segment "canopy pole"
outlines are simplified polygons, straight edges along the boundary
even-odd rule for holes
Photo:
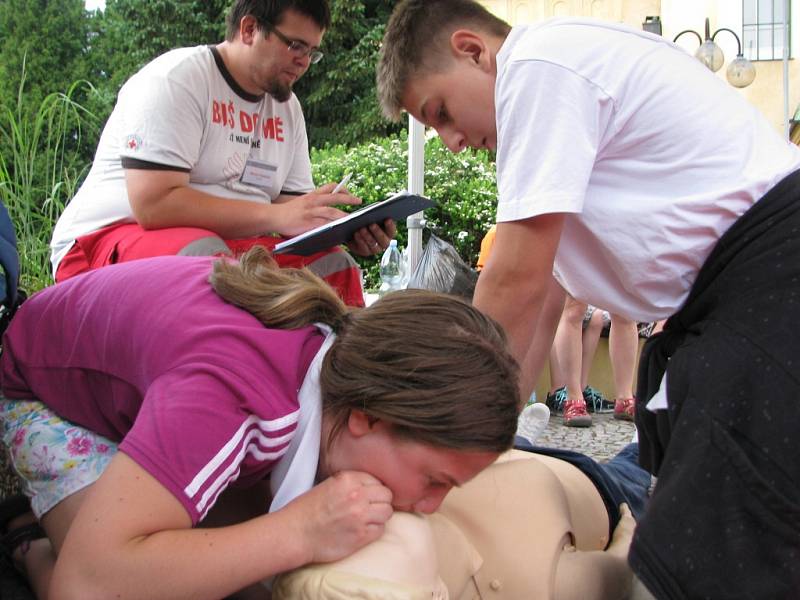
[[[424,162],[425,130],[424,125],[409,114],[408,155],[408,191],[414,194],[424,195]],[[408,240],[407,251],[409,273],[413,273],[422,255],[422,226],[423,212],[419,212],[407,217]]]
[[[790,125],[789,88],[789,29],[788,24],[789,0],[785,0],[783,14],[783,81],[784,103],[784,126],[786,139],[790,139]]]

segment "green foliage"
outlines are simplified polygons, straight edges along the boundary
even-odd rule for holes
[[[0,199],[6,204],[16,224],[23,266],[23,286],[32,291],[50,283],[49,242],[55,221],[89,169],[101,128],[113,106],[119,87],[146,62],[171,48],[219,42],[224,36],[224,18],[231,0],[108,0],[105,12],[86,13],[82,0],[0,0]],[[374,70],[384,26],[397,0],[331,0],[333,25],[322,42],[326,57],[300,80],[296,90],[303,104],[312,147],[326,147],[311,151],[316,183],[339,180],[347,171],[355,172],[350,188],[368,202],[383,199],[407,186],[407,146],[402,126],[388,123],[380,116],[375,91]],[[436,138],[426,146],[426,193],[440,204],[425,213],[429,223],[444,238],[452,242],[465,260],[474,265],[482,235],[494,220],[496,189],[492,159],[486,152],[450,154]],[[377,258],[361,260],[370,287],[377,286]],[[400,222],[400,246],[406,243],[405,224]]]
[[[295,86],[307,119],[310,144],[316,148],[329,144],[353,144],[391,133],[398,133],[403,126],[388,122],[381,116],[375,89],[375,68],[385,25],[397,0],[331,0],[332,26],[325,35],[322,46],[325,56],[319,64],[313,65]]]
[[[483,235],[494,222],[497,196],[495,169],[492,155],[485,151],[467,151],[453,155],[436,136],[425,144],[425,195],[436,201],[439,206],[425,211],[425,218],[429,228],[454,245],[467,264],[475,265]],[[311,151],[314,180],[319,185],[338,180],[349,171],[354,173],[348,186],[351,192],[367,203],[381,200],[407,187],[408,153],[406,135],[400,134],[350,147],[339,145]],[[379,287],[378,265],[379,257],[358,259],[365,272],[367,289]],[[398,223],[398,245],[405,246],[407,239],[405,223]]]
[[[34,110],[45,97],[55,90],[64,90],[75,80],[86,77],[85,60],[87,29],[83,0],[1,0],[0,5],[0,57],[0,98],[8,99],[16,97],[23,77],[23,63],[29,109]]]
[[[331,0],[332,26],[323,39],[324,60],[312,66],[296,85],[296,92],[303,105],[311,145],[351,144],[401,130],[402,126],[388,122],[381,116],[375,93],[374,70],[385,25],[397,0]],[[91,107],[104,121],[110,112],[116,92],[126,80],[147,62],[166,51],[177,47],[216,43],[224,39],[225,19],[231,0],[108,0],[105,11],[92,14],[87,54],[88,76],[101,93],[92,99],[99,104]]]
[[[93,13],[90,20],[91,35],[88,51],[91,73],[90,78],[101,91],[106,100],[114,97],[123,83],[150,60],[169,50],[179,47],[218,43],[224,38],[225,21],[229,0],[107,0],[105,11]],[[112,100],[104,117],[111,111]]]
[[[88,165],[76,149],[80,144],[84,127],[95,123],[94,117],[75,101],[75,97],[91,93],[91,85],[84,81],[73,83],[65,93],[52,93],[33,106],[24,92],[25,82],[24,67],[18,95],[13,103],[0,96],[0,137],[5,140],[4,151],[0,156],[0,198],[7,208],[16,228],[21,264],[23,289],[32,292],[52,283],[49,246],[53,226],[68,200],[72,197]]]

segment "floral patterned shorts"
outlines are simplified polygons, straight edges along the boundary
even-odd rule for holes
[[[117,444],[95,433],[60,418],[39,401],[8,400],[0,397],[0,432],[3,442],[8,450],[11,462],[24,484],[26,493],[31,499],[31,506],[36,517],[40,518],[62,500],[96,481],[105,469],[117,450]]]

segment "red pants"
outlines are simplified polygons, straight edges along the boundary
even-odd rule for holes
[[[181,227],[152,230],[144,230],[137,224],[123,223],[107,227],[78,238],[66,256],[60,262],[55,279],[59,282],[89,270],[112,264],[137,259],[169,255],[199,256],[241,254],[255,245],[262,245],[271,250],[282,238],[268,236],[230,240],[224,240],[211,231],[199,228]],[[358,266],[350,255],[337,247],[326,251],[304,256],[285,254],[273,255],[279,267],[307,267],[333,287],[347,305],[364,307],[364,300],[360,270]]]

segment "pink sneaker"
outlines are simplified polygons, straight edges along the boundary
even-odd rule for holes
[[[564,425],[571,427],[589,427],[592,423],[592,417],[588,414],[585,400],[581,399],[577,400],[567,400],[564,404],[563,413]]]
[[[624,399],[616,399],[614,409],[614,418],[619,420],[634,421],[635,407],[635,398],[626,398]]]

